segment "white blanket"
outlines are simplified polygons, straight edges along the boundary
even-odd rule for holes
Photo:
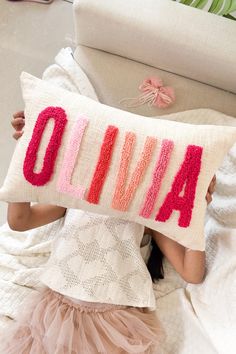
[[[206,222],[207,248],[207,263],[208,273],[204,282],[199,285],[186,285],[167,262],[165,262],[165,279],[154,285],[157,302],[157,312],[166,332],[166,340],[163,344],[163,354],[231,354],[235,353],[236,343],[236,258],[235,254],[236,248],[235,240],[236,236],[236,229],[228,229],[226,224],[236,227],[236,209],[230,207],[234,202],[236,194],[235,178],[236,170],[236,149],[232,149],[225,160],[223,166],[218,173],[219,181],[216,194]],[[43,286],[39,281],[39,276],[50,254],[51,242],[56,235],[62,221],[58,221],[52,224],[27,232],[21,233],[11,231],[5,223],[0,229],[0,332],[4,330],[8,322],[16,316],[24,298],[34,291],[38,291]],[[56,58],[56,63],[47,69],[43,78],[70,90],[80,92],[96,100],[96,95],[94,90],[83,73],[73,59],[70,49],[63,49]]]

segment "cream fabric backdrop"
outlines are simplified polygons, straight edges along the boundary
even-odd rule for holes
[[[147,116],[152,116],[172,113],[199,108],[204,108],[213,109],[228,115],[236,117],[236,95],[220,89],[199,82],[188,78],[171,73],[119,56],[95,49],[80,45],[75,49],[74,58],[87,75],[97,94],[99,101],[108,105],[129,111],[133,113],[140,114]],[[175,89],[176,99],[174,104],[164,109],[159,109],[156,107],[152,107],[146,104],[135,108],[125,107],[119,100],[130,97],[137,97],[140,93],[138,87],[144,79],[151,76],[155,76],[162,78],[164,86],[171,86]]]
[[[91,47],[122,56],[170,72],[186,77],[229,91],[236,93],[236,67],[235,63],[236,53],[235,39],[236,35],[236,26],[234,21],[171,1],[163,0],[130,0],[126,1],[120,0],[75,0],[74,7],[75,28],[77,37],[77,44]]]

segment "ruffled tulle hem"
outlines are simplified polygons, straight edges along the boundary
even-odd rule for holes
[[[76,304],[67,298],[55,292],[50,289],[46,289],[40,294],[35,295],[27,299],[27,307],[24,308],[24,315],[6,330],[4,338],[1,339],[0,350],[0,354],[97,354],[101,353],[106,354],[115,354],[136,353],[134,354],[160,353],[160,340],[164,336],[154,312],[149,312],[143,309],[129,307],[108,305],[91,307],[87,305]]]

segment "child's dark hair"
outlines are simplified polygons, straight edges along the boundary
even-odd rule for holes
[[[164,278],[163,259],[163,254],[157,245],[154,239],[152,239],[151,244],[152,249],[151,252],[150,256],[147,263],[147,267],[149,271],[153,282],[157,281]]]

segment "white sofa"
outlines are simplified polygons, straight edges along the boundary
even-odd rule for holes
[[[232,116],[236,117],[236,25],[234,21],[168,0],[111,0],[74,0],[74,15],[76,35],[76,45],[75,58],[88,76],[96,91],[101,102],[120,108],[124,108],[119,102],[123,97],[137,97],[139,84],[148,76],[158,76],[162,78],[166,86],[172,86],[176,93],[176,103],[167,109],[160,109],[143,106],[131,110],[135,112],[149,116],[159,115],[197,108],[211,108]]]

